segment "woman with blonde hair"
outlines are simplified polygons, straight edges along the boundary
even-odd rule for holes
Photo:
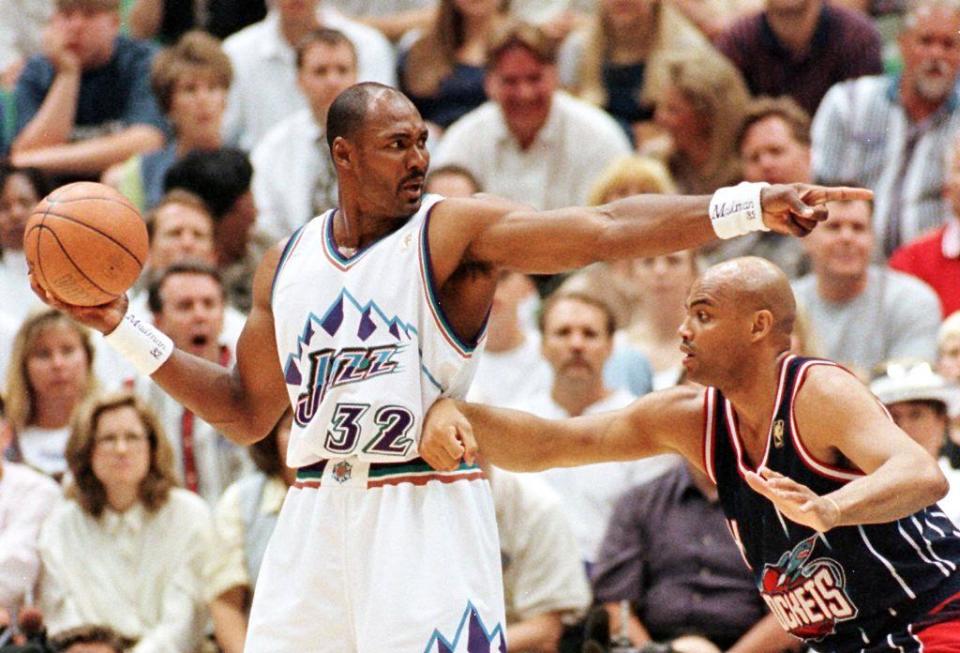
[[[575,95],[605,110],[618,120],[633,139],[635,129],[653,117],[653,108],[649,100],[654,89],[648,88],[650,68],[658,58],[669,52],[701,52],[719,56],[705,37],[669,2],[662,0],[599,0],[596,10],[585,27],[572,33],[562,44],[558,57],[558,71],[562,85]]]
[[[723,55],[707,56],[697,53],[684,53],[665,56],[653,73],[656,77],[655,122],[670,136],[671,148],[665,159],[680,193],[709,194],[722,186],[734,184],[741,178],[741,169],[736,144],[737,136],[751,97],[740,72]],[[638,149],[645,151],[641,143]]]
[[[401,88],[416,105],[424,119],[443,130],[462,116],[487,101],[484,84],[486,56],[489,37],[508,16],[508,0],[439,0],[435,21],[430,29],[416,40],[406,53],[401,55],[399,64]]]
[[[7,459],[28,464],[49,475],[59,477],[66,469],[65,449],[69,433],[70,420],[77,406],[97,390],[97,382],[93,371],[94,349],[89,331],[57,310],[45,309],[29,315],[21,325],[15,337],[7,373],[5,401],[7,418],[15,431],[13,442],[6,452]]]
[[[78,412],[66,449],[71,479],[67,489],[68,499],[55,509],[42,528],[39,545],[44,569],[39,601],[52,634],[82,625],[103,624],[137,643],[131,650],[135,653],[153,651],[196,652],[200,647],[207,618],[204,599],[205,571],[212,557],[212,520],[206,503],[197,495],[176,487],[172,449],[155,415],[134,394],[122,393],[91,400]]]

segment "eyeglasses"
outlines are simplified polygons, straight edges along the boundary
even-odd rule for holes
[[[121,441],[129,448],[134,448],[142,446],[147,442],[148,436],[134,433],[127,433],[121,435],[115,434],[111,434],[95,437],[94,441],[96,445],[111,449],[117,449]]]

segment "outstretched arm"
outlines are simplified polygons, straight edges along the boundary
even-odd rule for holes
[[[749,473],[747,479],[753,488],[773,501],[788,518],[822,532],[838,526],[890,522],[911,514],[937,501],[946,493],[947,483],[935,460],[918,444],[898,428],[863,384],[851,374],[832,366],[814,366],[799,393],[795,409],[796,420],[802,442],[816,459],[829,462],[845,458],[865,474],[828,495],[818,496],[805,486],[774,472]]]
[[[437,469],[452,469],[463,457],[470,462],[478,451],[488,463],[510,470],[531,471],[611,461],[627,461],[668,452],[681,453],[702,468],[701,451],[703,423],[703,391],[684,386],[646,395],[622,410],[561,420],[546,420],[524,412],[444,399],[434,404],[427,416],[420,445],[420,455]]]
[[[711,198],[707,196],[636,195],[597,207],[575,207],[546,211],[537,211],[489,198],[448,200],[437,207],[434,213],[445,218],[449,229],[431,231],[431,246],[447,247],[459,245],[461,255],[453,258],[452,266],[462,260],[533,273],[556,273],[599,261],[658,255],[699,246],[718,238],[708,214]],[[763,222],[774,231],[803,236],[826,217],[825,201],[870,198],[870,190],[850,188],[831,188],[794,184],[765,187],[760,194]],[[441,270],[437,270],[440,282],[446,278]],[[434,256],[435,262],[447,258]],[[465,214],[474,219],[464,221]]]
[[[260,264],[254,278],[253,307],[238,341],[235,367],[231,370],[177,349],[150,377],[168,394],[236,443],[243,445],[251,444],[265,436],[278,420],[289,401],[279,364],[270,299],[272,282],[281,251],[279,245],[269,251]],[[126,313],[127,301],[125,295],[105,306],[84,308],[64,304],[49,296],[34,281],[34,289],[45,302],[66,313],[81,323],[107,334],[115,330]]]

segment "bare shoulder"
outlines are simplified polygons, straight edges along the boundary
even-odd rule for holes
[[[254,277],[252,290],[254,307],[269,310],[273,283],[280,261],[289,241],[289,237],[278,242],[267,250],[257,267]]]
[[[520,210],[531,210],[530,206],[494,195],[483,193],[479,193],[470,197],[460,198],[446,198],[435,206],[432,212],[434,222],[439,222],[447,228],[458,230],[463,234],[465,227],[468,231],[474,229],[480,230],[512,212]]]
[[[808,370],[797,395],[795,406],[798,416],[802,413],[816,414],[820,413],[825,417],[842,414],[852,409],[881,411],[878,404],[862,381],[853,374],[839,365],[812,365]]]
[[[890,422],[883,408],[861,380],[841,367],[830,365],[815,365],[809,369],[794,403],[794,413],[800,437],[813,454],[823,460],[836,459],[836,450],[841,450],[847,438],[853,438],[880,425],[885,425]]]

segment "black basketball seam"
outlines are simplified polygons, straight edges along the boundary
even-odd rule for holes
[[[86,196],[64,199],[58,199],[51,194],[45,198],[49,204],[67,204],[73,202],[89,200],[95,200],[106,201],[116,203],[128,208],[135,213],[140,214],[132,204],[127,201],[113,197]]]
[[[109,240],[122,249],[142,268],[144,263],[122,243],[109,234],[99,229],[70,216],[52,212],[49,207],[43,213],[45,219],[47,215],[65,220],[89,229]]]
[[[66,248],[65,248],[53,229],[40,225],[41,231],[45,230],[49,232],[54,239],[58,246],[66,257],[81,276],[97,289],[109,296],[115,299],[118,295],[102,287],[85,274],[85,273],[72,258]],[[38,235],[38,244],[40,237]]]
[[[40,238],[43,230],[47,212],[50,209],[48,208],[41,214],[41,218],[39,224],[34,226],[39,232],[36,239],[36,246],[35,259],[40,269],[40,272],[45,283],[47,280],[46,274],[43,268],[42,262],[40,258]],[[49,289],[49,285],[44,283],[45,287]]]

